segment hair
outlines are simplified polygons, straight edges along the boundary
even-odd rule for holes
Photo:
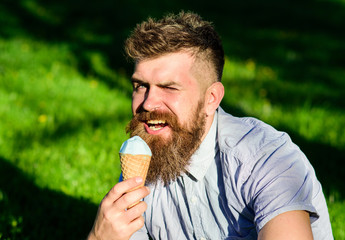
[[[221,81],[224,63],[224,52],[220,37],[219,36],[210,22],[202,20],[200,16],[194,13],[181,11],[178,15],[169,14],[159,20],[156,20],[151,18],[137,25],[136,27],[125,43],[125,49],[127,56],[136,62],[151,58],[155,58],[169,53],[173,53],[181,51],[189,51],[195,56],[196,60],[201,60],[210,64],[216,75],[216,79],[213,81]]]

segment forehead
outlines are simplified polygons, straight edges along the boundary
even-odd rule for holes
[[[132,78],[137,79],[144,81],[155,81],[164,79],[168,81],[179,80],[191,78],[194,79],[192,75],[191,71],[194,61],[194,57],[189,53],[183,52],[174,53],[166,54],[157,58],[153,58],[142,60],[136,63],[134,72]]]

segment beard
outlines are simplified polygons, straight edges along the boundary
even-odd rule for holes
[[[199,101],[198,105],[192,114],[189,122],[183,125],[179,123],[177,116],[171,113],[154,111],[152,112],[141,112],[135,115],[128,125],[126,130],[130,135],[132,137],[137,135],[146,141],[152,152],[151,160],[146,180],[147,184],[155,183],[161,180],[166,185],[175,180],[177,177],[186,172],[186,167],[189,166],[191,157],[201,144],[201,139],[205,132],[206,114],[202,112],[204,105],[203,101]],[[165,120],[167,125],[171,128],[171,133],[168,138],[164,138],[158,135],[152,135],[147,133],[143,123],[149,120]]]

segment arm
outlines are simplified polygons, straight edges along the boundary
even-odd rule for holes
[[[289,211],[278,215],[268,222],[261,230],[258,235],[258,239],[261,240],[312,240],[313,238],[309,217],[309,213],[305,211],[301,210],[297,210],[293,211]]]
[[[135,178],[132,178],[117,184],[109,191],[100,204],[94,225],[88,237],[88,240],[98,240],[102,239],[111,240],[128,240],[132,234],[144,226],[144,220],[142,216],[147,207],[146,203],[143,201],[129,209],[127,207],[137,202],[149,194],[149,191],[147,187],[142,187],[131,192],[128,191],[139,185],[143,180],[139,177]]]

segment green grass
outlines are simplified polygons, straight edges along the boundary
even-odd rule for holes
[[[5,68],[3,75],[0,81],[1,93],[1,103],[0,108],[1,120],[1,144],[8,147],[2,149],[1,156],[7,159],[13,159],[18,167],[25,170],[29,175],[34,175],[38,185],[60,190],[71,195],[90,197],[94,198],[94,189],[99,193],[104,192],[104,183],[116,178],[118,171],[111,176],[106,173],[102,175],[102,179],[95,177],[100,169],[96,169],[100,164],[109,167],[116,164],[114,151],[124,137],[124,127],[130,116],[130,101],[125,95],[118,91],[110,90],[102,83],[91,77],[85,77],[76,71],[70,52],[63,46],[52,46],[21,40],[2,41],[0,47],[2,53],[0,61]],[[79,184],[84,181],[89,181],[94,184],[81,189]],[[15,61],[12,56],[20,56]],[[87,169],[91,169],[95,172],[91,173]],[[101,142],[102,148],[97,147]]]
[[[113,3],[105,0],[103,4],[86,4],[80,12],[80,2],[46,1],[35,0],[14,2],[3,0],[0,5],[5,11],[0,14],[0,240],[29,239],[84,239],[92,226],[99,202],[107,192],[117,181],[120,173],[118,155],[119,146],[127,137],[124,129],[131,116],[130,87],[127,68],[121,55],[122,39],[135,24],[148,15],[159,16],[164,12],[182,8],[193,9],[214,22],[222,36],[227,56],[223,82],[227,91],[221,107],[236,116],[254,116],[288,133],[307,155],[314,167],[326,195],[335,240],[345,239],[345,188],[344,184],[345,132],[344,127],[345,117],[343,97],[345,93],[345,72],[342,65],[344,46],[343,23],[342,19],[344,8],[343,1],[316,1],[311,4],[300,3],[298,7],[282,2],[284,9],[269,1],[227,2],[210,7],[208,1],[203,1],[192,7],[179,1],[162,3],[159,7],[152,1],[147,8],[132,8],[133,0],[112,8]],[[126,15],[129,11],[133,13],[131,19]]]
[[[110,89],[96,78],[89,76],[82,76],[77,70],[75,60],[66,46],[60,45],[50,45],[23,39],[0,40],[0,65],[1,69],[0,88],[0,146],[1,165],[10,163],[30,178],[35,186],[41,189],[50,189],[78,199],[84,198],[97,205],[104,195],[119,178],[118,150],[122,141],[126,138],[124,128],[130,117],[130,99],[125,94],[118,90]],[[11,236],[22,235],[18,229],[22,225],[23,235],[28,234],[31,230],[26,228],[26,218],[20,215],[0,219],[0,239],[6,239]],[[4,183],[0,184],[0,202],[10,212],[12,207],[11,203],[17,192],[8,193],[2,189]],[[11,227],[14,232],[10,233],[3,232],[6,225]],[[1,180],[16,176],[2,176]],[[34,210],[40,206],[26,206]],[[119,81],[124,77],[118,76]]]
[[[249,113],[273,125],[282,127],[299,135],[309,141],[317,141],[341,149],[345,149],[345,130],[343,126],[345,122],[345,112],[340,108],[332,108],[329,103],[318,104],[313,100],[320,96],[329,99],[335,96],[340,99],[345,87],[345,81],[339,89],[330,88],[326,84],[311,82],[299,82],[301,83],[292,82],[279,76],[279,71],[264,65],[257,64],[253,60],[239,61],[227,59],[224,72],[224,82],[226,89],[225,105],[239,108],[245,113]],[[345,78],[345,72],[342,68],[337,75],[343,75]],[[302,104],[295,104],[298,100]],[[297,98],[304,98],[301,101]]]

